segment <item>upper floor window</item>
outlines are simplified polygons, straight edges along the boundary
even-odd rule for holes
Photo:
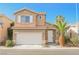
[[[38,19],[38,24],[41,25],[42,18],[39,14]]]
[[[38,20],[42,19],[41,18],[41,16],[38,16]]]
[[[31,23],[33,21],[33,17],[31,16],[21,16],[21,23]]]

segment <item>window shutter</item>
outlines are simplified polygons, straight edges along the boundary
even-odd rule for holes
[[[17,22],[20,23],[21,23],[21,16],[18,16]]]
[[[30,23],[34,22],[33,21],[33,16],[30,16]]]

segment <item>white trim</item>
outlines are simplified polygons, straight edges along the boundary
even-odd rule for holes
[[[17,22],[20,23],[21,23],[21,17],[22,16],[18,15]]]
[[[21,16],[30,16],[30,23],[33,23],[33,16],[31,15],[18,15],[17,23],[18,21],[18,23],[22,23],[21,18]]]

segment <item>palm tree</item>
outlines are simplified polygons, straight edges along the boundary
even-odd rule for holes
[[[57,16],[56,19],[56,24],[54,24],[54,26],[59,32],[60,33],[59,38],[59,43],[62,48],[64,45],[64,35],[68,28],[67,24],[64,20],[64,17],[62,16]]]

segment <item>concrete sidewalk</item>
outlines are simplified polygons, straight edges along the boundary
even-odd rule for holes
[[[62,48],[58,46],[51,46],[47,48],[48,47],[36,46],[38,45],[33,46],[33,45],[30,46],[24,45],[20,46],[17,46],[9,48],[1,46],[0,47],[0,55],[79,55],[79,48],[75,47],[64,47]]]

